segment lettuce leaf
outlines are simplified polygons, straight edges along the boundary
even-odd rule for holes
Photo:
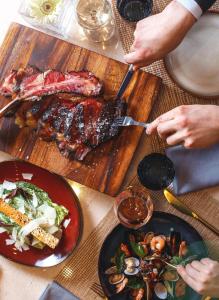
[[[50,206],[54,208],[56,211],[56,222],[55,220],[56,226],[60,226],[60,225],[64,219],[68,214],[68,211],[64,206],[53,203],[46,192],[34,185],[30,183],[24,182],[20,181],[22,182],[17,182],[17,186],[21,188],[31,195],[33,197],[34,192],[38,200],[38,206],[40,206],[45,203]]]

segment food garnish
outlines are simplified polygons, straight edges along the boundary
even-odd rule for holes
[[[67,228],[70,223],[71,219],[69,218],[70,219],[66,219],[63,223],[63,227],[66,228]]]
[[[24,180],[32,180],[33,174],[29,173],[22,173],[22,176]]]

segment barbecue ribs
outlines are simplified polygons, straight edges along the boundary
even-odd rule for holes
[[[63,73],[55,70],[49,70],[42,72],[34,67],[30,66],[25,69],[21,68],[17,70],[12,70],[6,78],[0,88],[0,94],[17,99],[36,100],[41,98],[42,96],[51,95],[59,93],[72,93],[81,95],[86,96],[98,96],[102,91],[103,85],[95,75],[90,72],[86,71],[82,71],[78,72],[72,71]]]
[[[29,108],[25,102],[26,107],[20,107],[16,114],[16,123],[21,126],[30,126],[37,129],[37,133],[43,140],[50,141],[54,141],[55,140],[60,151],[65,157],[74,158],[78,160],[83,160],[87,153],[102,143],[110,139],[118,134],[119,128],[114,123],[114,119],[124,114],[125,110],[125,104],[122,100],[110,101],[106,101],[100,98],[89,98],[73,101],[57,96],[52,96],[45,99],[46,100],[35,102]]]
[[[71,157],[79,160],[83,160],[87,153],[102,143],[110,139],[118,134],[119,128],[114,123],[115,118],[124,115],[126,109],[124,101],[120,100],[106,101],[101,95],[103,89],[103,85],[95,75],[90,72],[86,71],[77,72],[73,71],[64,73],[53,70],[49,70],[42,72],[34,67],[30,66],[24,69],[14,70],[5,78],[3,83],[0,87],[0,94],[14,99],[27,100],[41,100],[39,101],[27,101],[21,102],[20,106],[14,111],[16,124],[20,127],[28,126],[35,129],[40,137],[47,141],[56,141],[58,147],[61,153],[66,157]],[[80,95],[75,98],[75,94]]]

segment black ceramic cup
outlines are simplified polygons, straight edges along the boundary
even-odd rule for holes
[[[147,17],[151,14],[153,6],[153,0],[117,0],[117,7],[118,11],[123,18],[131,22],[136,22],[141,20]]]
[[[142,185],[151,190],[162,190],[169,186],[172,182],[175,176],[175,172],[173,163],[166,155],[159,153],[152,153],[152,154],[145,156],[141,162],[139,163],[137,171],[138,177]]]

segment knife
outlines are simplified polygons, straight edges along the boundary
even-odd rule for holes
[[[14,99],[14,100],[10,102],[1,109],[0,110],[0,118],[4,116],[6,113],[10,111],[20,103],[21,103],[21,100]]]
[[[207,222],[206,220],[201,217],[196,213],[190,209],[187,205],[174,196],[169,190],[165,189],[164,190],[164,195],[169,204],[182,213],[192,217],[199,221],[204,225],[211,230],[216,234],[219,235],[219,230],[212,225]]]
[[[129,67],[128,71],[125,76],[120,87],[118,92],[116,96],[116,99],[120,99],[123,95],[132,77],[134,73],[133,65],[131,64]]]

